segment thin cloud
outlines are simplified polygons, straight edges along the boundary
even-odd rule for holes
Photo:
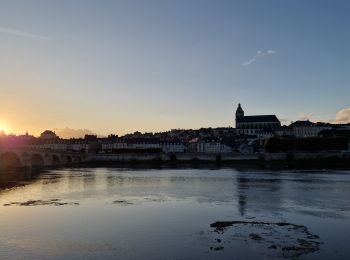
[[[282,123],[286,123],[290,121],[289,119],[285,118],[279,118],[280,122]]]
[[[341,110],[336,113],[335,121],[338,123],[350,123],[350,108],[346,108]]]
[[[12,28],[4,27],[0,26],[0,33],[4,33],[7,34],[12,35],[29,38],[34,38],[43,40],[47,40],[48,38],[44,36],[37,34],[32,33],[19,30],[14,29]]]
[[[275,50],[271,50],[263,51],[259,50],[254,57],[248,60],[241,65],[246,66],[250,65],[255,62],[259,59],[261,59],[267,56],[275,54],[276,52]]]
[[[349,108],[345,108],[338,111],[335,116],[334,118],[324,119],[317,117],[315,117],[315,114],[311,113],[301,113],[299,116],[299,120],[309,120],[315,122],[320,122],[336,124],[343,123],[350,123],[350,106]]]
[[[304,121],[308,120],[310,121],[314,118],[314,114],[312,113],[307,113],[309,114],[305,113],[301,113],[299,116],[299,119]]]
[[[95,134],[94,132],[88,129],[74,129],[66,127],[64,128],[55,128],[54,130],[57,136],[61,137],[62,138],[82,138],[86,135],[90,135]]]

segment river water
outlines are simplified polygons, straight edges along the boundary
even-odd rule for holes
[[[0,259],[207,259],[350,259],[349,233],[350,229],[350,171],[298,171],[238,170],[230,168],[212,169],[139,169],[117,168],[66,168],[39,172],[0,172]]]

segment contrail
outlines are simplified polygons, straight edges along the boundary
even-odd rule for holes
[[[4,33],[17,36],[25,37],[30,38],[34,38],[38,39],[47,40],[48,38],[44,36],[27,32],[22,31],[6,27],[4,27],[0,26],[0,33]]]

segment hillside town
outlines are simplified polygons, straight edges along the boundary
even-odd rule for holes
[[[112,134],[107,137],[99,137],[95,135],[86,135],[82,138],[63,139],[56,135],[54,131],[48,130],[44,131],[38,138],[27,133],[23,135],[0,135],[0,146],[23,147],[23,146],[39,150],[82,153],[105,155],[136,154],[140,155],[151,154],[163,154],[167,155],[194,154],[231,155],[249,155],[264,154],[268,152],[314,151],[349,151],[350,135],[350,124],[336,124],[306,121],[296,121],[287,126],[281,124],[280,120],[274,115],[246,115],[241,105],[239,103],[235,113],[235,127],[226,127],[191,129],[174,129],[165,132],[147,133],[136,132],[120,136]]]

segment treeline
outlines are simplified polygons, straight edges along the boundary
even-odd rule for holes
[[[313,138],[291,139],[286,139],[272,138],[267,141],[265,148],[267,152],[275,152],[298,151],[319,151],[342,150],[348,150],[348,142],[346,138],[340,137],[336,137],[332,138]]]

